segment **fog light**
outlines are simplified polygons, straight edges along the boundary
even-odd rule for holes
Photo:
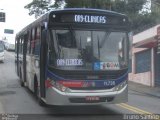
[[[115,87],[115,90],[118,91],[119,91],[124,88],[127,83],[127,81],[125,81]]]
[[[65,92],[67,88],[64,86],[62,86],[61,89],[62,92]]]
[[[61,91],[62,92],[66,92],[68,88],[63,85],[58,81],[53,80],[49,78],[47,78],[46,83],[46,87],[49,88],[53,87]]]

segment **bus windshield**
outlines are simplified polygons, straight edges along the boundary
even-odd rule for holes
[[[4,45],[2,44],[0,44],[0,52],[3,52],[4,50]]]
[[[78,70],[76,69],[83,70],[118,70],[126,68],[128,64],[128,55],[127,53],[128,49],[127,45],[128,45],[127,39],[127,34],[126,32],[112,31],[102,31],[80,30],[76,30],[70,29],[72,30],[51,30],[51,38],[50,42],[51,42],[49,49],[49,64],[52,66],[56,67],[57,69],[70,70]]]

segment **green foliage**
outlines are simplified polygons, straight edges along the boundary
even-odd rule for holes
[[[113,2],[113,8],[112,6],[113,9],[112,10],[127,14],[134,14],[132,13],[137,14],[139,13],[139,12],[143,7],[143,6],[146,2],[146,0],[115,0],[114,4]]]
[[[66,4],[65,3],[65,8],[95,8],[102,9],[106,9],[110,8],[111,4],[111,0],[55,0],[56,9],[57,7],[58,9],[57,5],[61,5],[60,6],[63,4],[60,4],[65,2]]]
[[[48,0],[33,0],[33,1],[25,6],[23,7],[29,10],[29,15],[33,15],[34,13],[35,17],[36,18],[42,14],[43,14],[47,11],[49,10],[49,3],[52,1]]]
[[[55,0],[55,3],[50,7],[54,8],[58,9],[56,8],[61,8],[61,5],[62,7],[65,1],[63,0]]]
[[[89,8],[89,4],[91,4],[89,2],[91,1],[89,0],[78,0],[80,1],[72,0],[65,0],[66,4],[65,7],[70,8],[81,8],[79,7]]]
[[[116,11],[127,15],[132,23],[132,28],[134,31],[138,28],[141,28],[149,24],[155,24],[157,21],[157,19],[156,19],[158,15],[159,14],[151,12],[153,13],[146,12],[140,13],[147,1],[148,0],[55,0],[54,4],[51,4],[51,0],[33,0],[33,1],[24,7],[27,9],[29,9],[29,14],[31,15],[35,14],[36,17],[51,9],[62,8],[62,7],[69,8],[91,8],[106,9]]]

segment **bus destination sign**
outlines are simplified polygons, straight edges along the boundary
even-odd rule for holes
[[[74,17],[74,21],[80,23],[94,23],[105,24],[106,22],[106,16],[99,16],[85,15],[75,15]]]
[[[106,24],[111,25],[126,25],[127,21],[128,20],[124,17],[120,17],[111,15],[97,14],[72,14],[74,13],[62,14],[54,13],[52,14],[51,15],[51,23],[70,23],[85,24],[104,24],[108,25]]]

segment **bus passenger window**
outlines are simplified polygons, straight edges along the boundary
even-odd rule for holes
[[[31,42],[31,53],[34,54],[35,48],[35,29],[32,29]]]
[[[27,35],[28,35],[27,39],[28,37],[27,43],[28,41],[27,46],[27,54],[30,54],[31,52],[31,32],[29,30]]]
[[[40,27],[38,27],[36,31],[35,45],[35,48],[34,51],[35,49],[34,53],[35,55],[39,55],[40,51]]]

